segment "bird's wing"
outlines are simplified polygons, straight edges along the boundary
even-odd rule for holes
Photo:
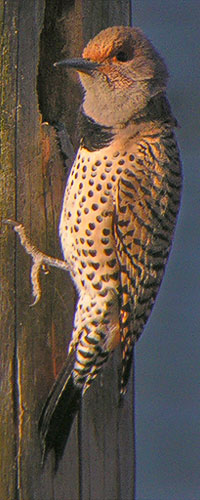
[[[114,231],[117,252],[120,268],[121,291],[120,296],[120,313],[122,356],[121,394],[125,392],[131,366],[133,343],[138,339],[149,316],[155,300],[162,278],[167,257],[169,252],[171,235],[166,235],[165,215],[167,210],[168,200],[163,189],[156,189],[156,180],[141,167],[136,170],[133,165],[129,165],[124,171],[119,179],[115,202]],[[165,207],[162,201],[165,200]]]

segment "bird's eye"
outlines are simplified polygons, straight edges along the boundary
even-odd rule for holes
[[[116,55],[116,59],[121,62],[125,62],[129,60],[130,59],[130,55],[126,52],[124,51],[119,51]]]

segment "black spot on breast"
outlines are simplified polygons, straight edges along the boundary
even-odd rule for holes
[[[93,186],[94,184],[94,180],[93,179],[89,179],[89,185]]]
[[[97,251],[95,250],[91,250],[90,248],[89,253],[92,257],[95,257],[97,255]]]
[[[101,184],[97,184],[96,189],[98,191],[102,190],[102,185]]]
[[[88,191],[88,196],[91,197],[95,196],[94,195],[94,192],[91,190]]]
[[[106,174],[102,173],[100,177],[103,181],[104,180],[106,179]]]
[[[90,239],[88,239],[86,240],[88,245],[91,247],[94,245],[94,241]]]
[[[95,224],[93,223],[89,223],[89,228],[92,230],[96,229],[95,228]]]
[[[109,249],[104,249],[104,251],[105,255],[109,256],[113,253],[113,249],[111,248],[107,248]]]
[[[122,159],[121,158],[118,162],[119,165],[123,165],[125,162],[126,161]]]
[[[107,202],[107,198],[104,196],[103,195],[100,199],[101,203],[103,203],[103,204]]]
[[[111,268],[115,267],[116,263],[116,259],[113,259],[107,262],[107,263],[110,268]]]
[[[105,245],[107,245],[110,241],[110,239],[108,238],[101,238],[101,242]]]
[[[102,213],[103,217],[107,217],[113,214],[112,213],[112,212],[107,210],[103,210]]]
[[[103,324],[109,324],[110,320],[108,319],[103,319]]]
[[[87,273],[87,277],[91,282],[95,276],[95,273],[93,272],[88,274]]]
[[[129,157],[130,162],[131,161],[134,161],[135,158],[133,154],[132,153]]]
[[[93,288],[97,290],[101,290],[102,288],[102,284],[103,283],[99,282],[95,284],[92,284]]]
[[[98,270],[98,269],[100,266],[100,264],[95,262],[91,262],[91,266],[96,270]]]
[[[97,315],[101,315],[102,314],[102,310],[100,309],[98,309],[95,311]]]
[[[92,208],[91,206],[92,210],[96,211],[99,207],[98,208],[98,204],[94,204],[96,203],[92,204]]]
[[[88,207],[84,208],[84,213],[87,214],[89,213],[89,209],[87,208]]]
[[[103,220],[102,215],[101,217],[99,214],[96,218],[96,219],[100,224]]]
[[[105,236],[109,235],[110,233],[110,229],[106,228],[104,228],[102,232]]]
[[[102,281],[107,282],[111,281],[110,280],[110,276],[107,274],[103,274],[105,275],[101,275],[101,277]]]

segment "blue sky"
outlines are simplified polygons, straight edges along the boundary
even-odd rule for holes
[[[200,40],[199,28],[200,18],[200,2],[184,0],[133,0],[133,17],[135,26],[140,26],[164,57],[170,73],[170,78],[168,95],[175,115],[180,125],[177,133],[184,170],[184,187],[181,210],[173,248],[163,283],[151,318],[136,348],[136,419],[137,441],[137,500],[199,500],[200,496],[200,269],[200,160],[199,150],[200,116],[200,54],[199,50]]]

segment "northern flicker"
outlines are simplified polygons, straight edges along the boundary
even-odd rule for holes
[[[140,336],[154,304],[161,282],[171,246],[180,202],[181,182],[181,170],[179,153],[173,130],[176,124],[165,93],[168,74],[164,62],[151,43],[138,28],[122,27],[111,27],[101,32],[88,43],[81,58],[57,62],[77,71],[85,92],[79,118],[80,146],[66,185],[59,229],[64,257],[78,292],[78,300],[68,358],[49,396],[40,418],[39,429],[44,455],[53,447],[57,461],[61,458],[75,414],[79,408],[81,397],[88,388],[115,347],[120,343],[122,354],[120,388],[121,395],[125,393],[131,365],[133,344]]]

